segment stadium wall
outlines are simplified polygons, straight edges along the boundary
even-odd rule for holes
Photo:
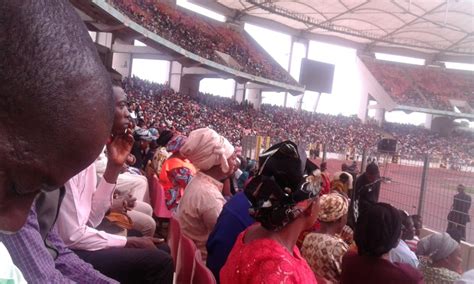
[[[359,81],[361,82],[361,86],[359,91],[360,95],[360,104],[358,113],[358,117],[365,123],[367,119],[367,115],[369,95],[370,94],[384,110],[390,111],[395,108],[396,104],[387,93],[384,89],[373,76],[359,57],[356,57],[356,64],[359,76]]]

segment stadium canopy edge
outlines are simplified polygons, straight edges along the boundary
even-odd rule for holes
[[[407,111],[410,112],[417,112],[430,114],[446,116],[450,117],[454,117],[458,119],[466,119],[473,120],[474,122],[474,114],[460,113],[453,112],[440,110],[423,108],[401,105],[397,105],[393,110]]]
[[[128,29],[136,34],[138,39],[143,38],[147,39],[147,43],[150,41],[169,51],[173,54],[178,55],[177,58],[185,56],[188,59],[203,65],[209,68],[229,75],[239,82],[248,81],[255,83],[258,87],[259,85],[269,87],[275,91],[287,91],[294,95],[305,93],[305,88],[303,87],[291,85],[257,76],[240,71],[204,58],[193,53],[163,38],[133,21],[104,0],[90,0],[86,1],[76,0],[71,0],[71,2],[75,7],[96,20],[100,17],[104,16],[108,16],[123,24],[124,28]],[[100,10],[94,9],[94,11],[89,11],[94,6],[98,7]]]

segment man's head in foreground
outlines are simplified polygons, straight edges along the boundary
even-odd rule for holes
[[[0,231],[16,231],[23,225],[35,196],[41,190],[51,190],[60,186],[70,178],[94,161],[106,141],[112,127],[114,107],[110,78],[100,60],[84,25],[67,0],[29,0],[25,1],[5,0],[0,3],[0,75],[0,178]]]

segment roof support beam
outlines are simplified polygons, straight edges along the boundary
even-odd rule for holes
[[[416,15],[415,19],[412,20],[404,24],[398,28],[390,32],[379,38],[378,39],[371,42],[367,45],[368,49],[370,50],[371,47],[377,43],[384,40],[388,37],[407,27],[408,26],[422,18],[432,12],[445,5],[445,3],[441,3],[435,7],[427,11],[426,11],[421,15]]]
[[[370,1],[366,1],[366,2],[360,4],[354,7],[349,9],[344,12],[337,15],[322,22],[321,24],[324,24],[332,22],[333,20],[338,18],[346,14],[350,13],[367,4]],[[313,26],[306,30],[306,31],[310,31],[318,27],[315,25],[313,25]],[[342,4],[347,8],[345,4],[342,3],[342,1],[339,2]]]

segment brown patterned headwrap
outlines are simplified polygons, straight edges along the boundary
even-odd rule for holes
[[[320,198],[320,209],[318,217],[318,220],[324,222],[332,222],[338,220],[348,212],[348,201],[345,197],[338,193],[332,193],[324,195]]]

